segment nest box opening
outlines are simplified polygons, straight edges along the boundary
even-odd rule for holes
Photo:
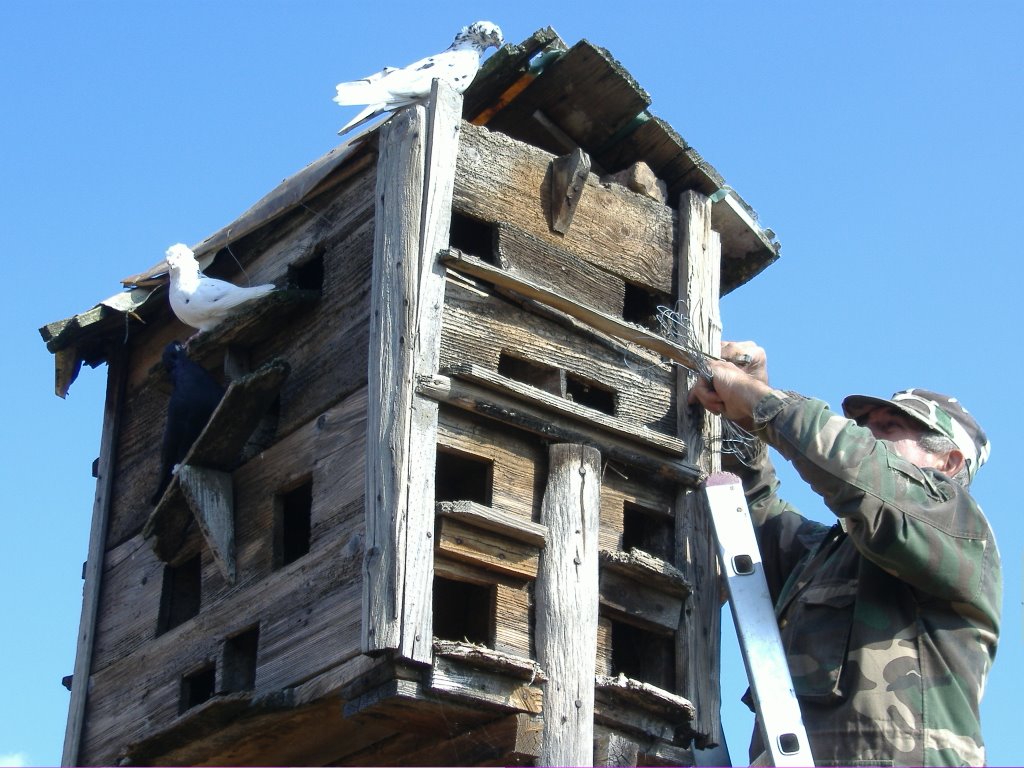
[[[629,678],[650,684],[666,690],[672,690],[674,685],[675,667],[675,644],[672,635],[660,635],[623,622],[611,620],[612,640],[611,658],[613,675],[623,674]]]
[[[439,639],[473,643],[491,647],[493,634],[496,588],[448,579],[435,575],[433,589],[433,635]]]
[[[673,303],[669,295],[626,281],[623,308],[623,319],[641,326],[653,331],[661,330],[659,306],[672,306]]]
[[[309,552],[311,543],[311,517],[313,493],[312,478],[307,478],[298,485],[284,492],[278,493],[275,504],[274,539],[274,568],[281,568],[299,559]]]
[[[609,415],[615,415],[617,394],[615,390],[575,374],[566,372],[566,399]]]
[[[322,293],[324,280],[324,260],[327,247],[321,243],[314,248],[312,256],[300,262],[287,266],[287,285],[302,290],[310,290]]]
[[[670,562],[674,561],[675,529],[674,519],[670,516],[628,501],[623,504],[623,529],[621,549],[625,551],[635,548]]]
[[[255,687],[256,667],[259,637],[259,627],[255,626],[226,640],[223,647],[222,684],[222,691],[227,692],[233,692],[251,690]]]
[[[493,471],[493,462],[485,458],[446,448],[438,447],[435,468],[435,502],[450,501],[471,501],[486,506],[491,506]]]
[[[164,568],[157,632],[158,636],[199,614],[201,602],[201,555],[197,554],[178,564],[168,564]]]
[[[478,257],[487,262],[497,266],[496,249],[496,231],[493,224],[476,219],[461,213],[453,212],[451,219],[449,241],[450,247]]]
[[[195,672],[182,676],[181,683],[181,690],[179,706],[179,713],[182,713],[207,701],[213,697],[215,690],[215,665],[211,663]]]
[[[516,381],[521,382],[558,396],[564,396],[562,384],[562,371],[558,368],[515,356],[503,350],[499,353],[498,368],[498,373]]]

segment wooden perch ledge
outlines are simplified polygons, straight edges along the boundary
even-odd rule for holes
[[[231,473],[242,449],[279,391],[291,368],[285,360],[274,359],[250,374],[232,382],[210,420],[189,451],[171,482],[151,514],[143,530],[144,537],[153,538],[152,545],[159,558],[166,562],[172,560],[184,542],[190,516],[194,515],[217,563],[227,580],[233,583],[235,576],[234,549],[234,524]]]

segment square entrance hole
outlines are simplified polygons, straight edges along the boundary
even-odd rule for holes
[[[495,245],[496,239],[495,230],[492,224],[473,218],[464,214],[453,212],[451,220],[449,241],[452,248],[456,248],[464,253],[476,256],[489,263],[496,265]]]
[[[493,462],[488,459],[445,448],[438,447],[436,456],[435,475],[435,501],[471,501],[490,507],[492,495]]]
[[[675,669],[675,643],[671,635],[659,635],[622,622],[612,620],[612,676],[623,674],[632,679],[644,682],[666,690],[672,690],[674,685]]]
[[[297,560],[309,552],[311,539],[312,479],[307,479],[295,488],[277,495],[275,506],[274,545],[274,562],[276,568],[281,568]]]
[[[164,567],[161,600],[158,617],[157,635],[161,635],[197,615],[201,605],[201,556],[197,554],[179,564],[169,564]]]
[[[614,415],[616,408],[616,394],[615,390],[571,373],[566,373],[566,398],[576,403],[593,409],[609,415]]]
[[[255,685],[259,630],[258,626],[245,631],[226,640],[224,644],[223,654],[222,691],[231,692],[252,690]]]
[[[634,284],[626,282],[625,289],[623,311],[623,319],[654,331],[660,331],[659,315],[658,306],[672,306],[672,301],[667,294]]]
[[[433,588],[433,635],[440,639],[475,643],[491,647],[493,643],[493,616],[495,608],[496,592],[495,587],[478,585],[435,576]]]
[[[324,258],[327,247],[321,244],[315,247],[311,257],[299,263],[293,264],[288,267],[286,281],[288,285],[297,289],[322,292],[324,280]]]
[[[563,380],[561,369],[523,358],[517,357],[502,350],[499,356],[498,367],[498,373],[509,378],[532,386],[557,396],[564,397]]]
[[[674,559],[675,523],[673,518],[664,514],[631,502],[624,502],[622,548],[625,552],[632,548],[637,548],[671,563]]]
[[[211,699],[215,691],[215,667],[212,663],[197,671],[182,677],[179,707],[180,714]]]

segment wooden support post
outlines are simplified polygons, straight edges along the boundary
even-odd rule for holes
[[[548,675],[544,696],[545,725],[538,765],[593,765],[594,699],[598,613],[598,525],[600,509],[601,458],[596,448],[574,444],[555,444],[549,448],[549,474],[541,510],[541,523],[548,528],[548,541],[543,551],[536,586],[537,599],[536,624],[538,662]]]
[[[721,735],[720,712],[720,621],[721,613],[715,536],[704,494],[698,490],[688,489],[679,493],[676,504],[677,564],[692,586],[692,592],[683,613],[677,638],[677,683],[682,694],[696,705],[696,717],[693,723],[698,748],[718,743]],[[721,323],[719,309],[721,242],[719,234],[711,229],[711,204],[707,196],[687,190],[681,196],[679,207],[680,236],[678,250],[679,298],[685,303],[694,341],[700,350],[718,356],[721,344]],[[693,373],[678,367],[678,432],[688,447],[690,460],[706,474],[720,470],[720,419],[699,409],[688,409],[685,398],[693,380]]]
[[[434,492],[437,402],[415,394],[415,375],[436,373],[440,349],[440,325],[443,306],[444,270],[436,256],[448,243],[462,99],[448,86],[435,80],[429,110],[419,105],[401,111],[381,128],[377,185],[369,366],[368,449],[365,508],[367,537],[363,587],[362,651],[398,650],[401,656],[424,663],[431,660]]]
[[[117,439],[127,377],[127,364],[124,347],[117,347],[108,358],[107,385],[98,465],[96,474],[97,480],[84,580],[84,592],[72,684],[72,688],[62,758],[62,766],[80,765],[80,752],[88,692],[90,687],[91,666],[108,529]]]

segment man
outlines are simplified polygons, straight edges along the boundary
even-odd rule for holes
[[[1000,558],[989,523],[968,492],[968,485],[988,456],[989,444],[978,424],[956,400],[920,389],[896,394],[890,400],[851,395],[842,404],[848,419],[830,411],[824,402],[773,389],[768,383],[765,351],[749,342],[723,344],[723,357],[745,365],[711,360],[712,379],[698,381],[688,398],[748,429],[763,441],[750,465],[740,468],[784,645],[815,762],[819,765],[983,765],[984,751],[978,705],[996,649],[1002,593]],[[773,446],[816,491],[839,521],[831,527],[805,519],[776,495],[778,482],[763,443]],[[762,750],[756,731],[750,757],[755,758]]]

